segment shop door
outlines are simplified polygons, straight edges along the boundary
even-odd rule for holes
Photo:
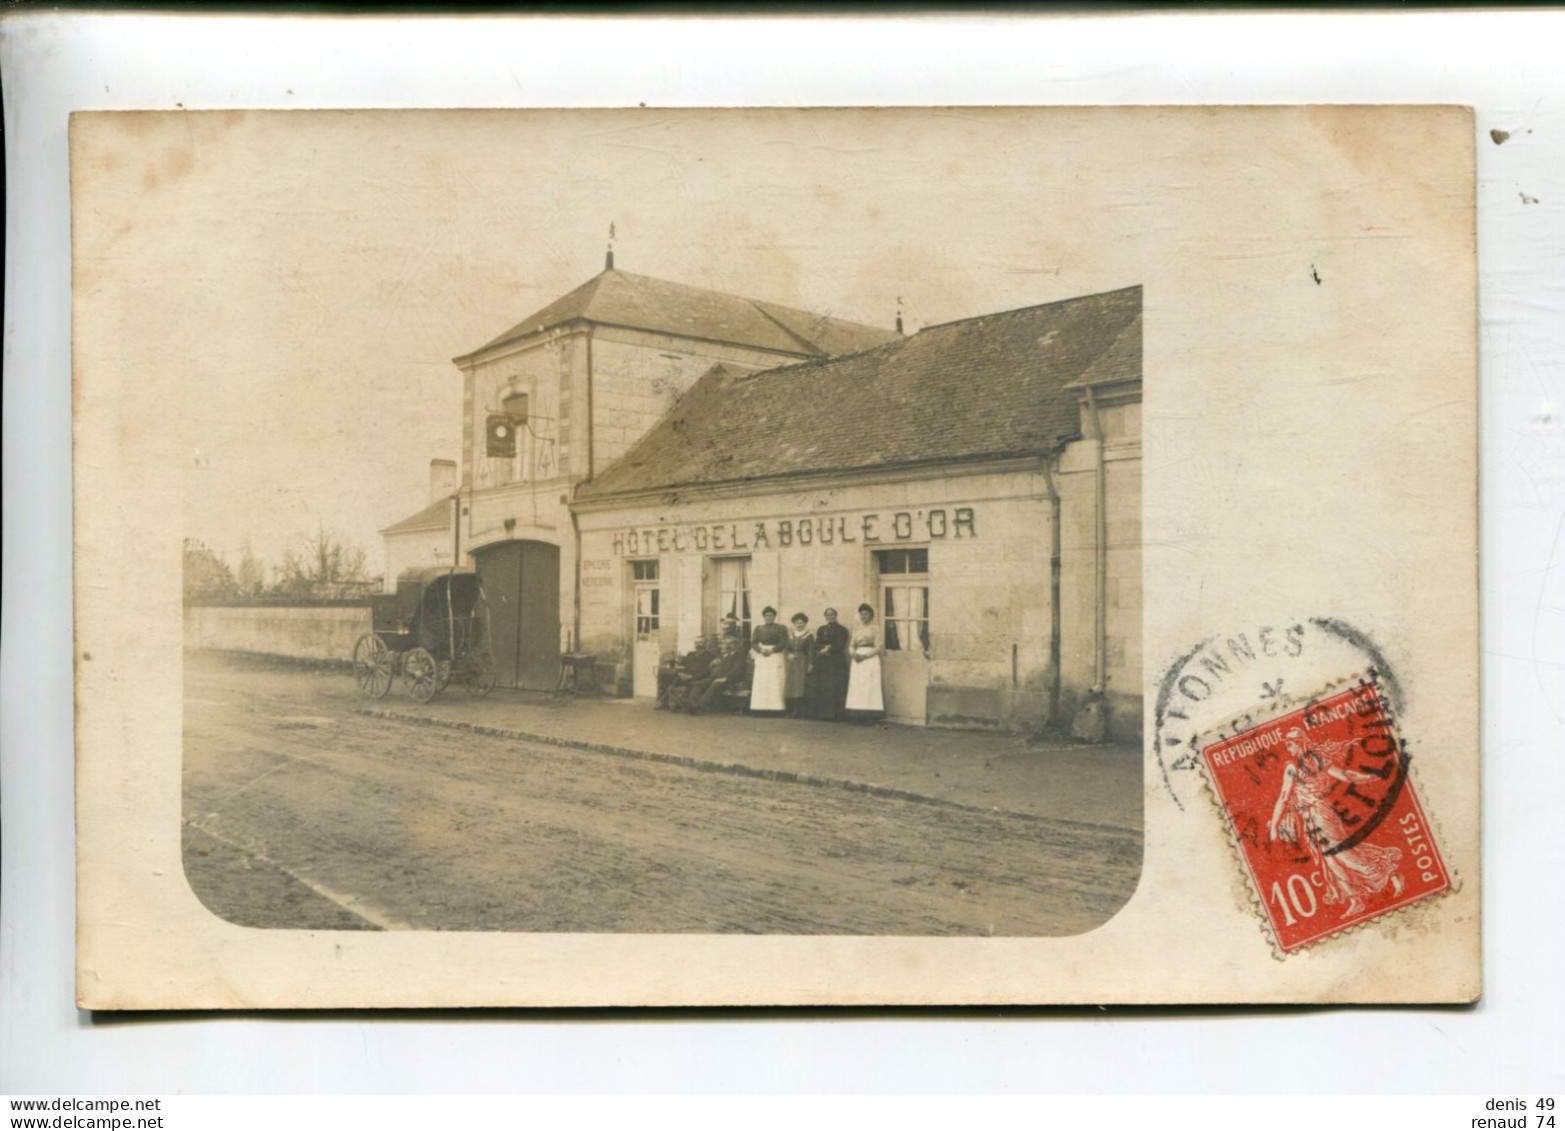
[[[559,549],[551,544],[528,541],[512,541],[486,547],[473,554],[489,602],[497,684],[505,686],[536,690],[554,689],[559,675]]]
[[[926,722],[926,701],[929,676],[929,587],[927,549],[884,551],[877,554],[880,596],[879,604],[883,635],[882,680],[887,720],[898,723],[923,726]]]
[[[661,656],[661,609],[658,561],[631,562],[633,591],[633,695],[637,698],[655,698],[657,694],[657,674]]]

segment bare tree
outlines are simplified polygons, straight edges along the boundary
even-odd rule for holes
[[[266,586],[266,567],[254,554],[250,541],[246,538],[241,549],[241,559],[237,574],[237,581],[240,592],[246,597],[258,597],[264,593]]]
[[[183,597],[187,604],[211,603],[231,599],[238,595],[238,588],[231,570],[216,553],[199,540],[186,538],[183,544]]]
[[[284,595],[294,597],[331,598],[343,596],[347,590],[368,581],[365,575],[366,554],[363,548],[323,525],[298,548],[287,551],[282,562],[277,590]]]

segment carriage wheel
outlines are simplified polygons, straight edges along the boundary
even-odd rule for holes
[[[361,636],[356,642],[353,652],[353,669],[356,682],[361,693],[370,699],[380,699],[386,696],[393,682],[392,658],[389,648],[379,636],[373,632]]]
[[[493,658],[487,650],[471,653],[467,658],[464,674],[464,683],[469,694],[479,698],[485,695],[496,685]]]
[[[439,690],[438,667],[433,656],[424,648],[415,648],[406,654],[403,660],[403,671],[410,696],[419,703],[428,703]]]

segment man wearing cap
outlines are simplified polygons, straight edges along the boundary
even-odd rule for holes
[[[739,645],[739,639],[737,635],[724,637],[721,643],[721,653],[716,661],[712,663],[705,678],[692,681],[685,697],[686,709],[692,716],[711,708],[728,688],[741,685],[746,671],[746,658]]]
[[[656,709],[666,709],[680,705],[693,682],[705,678],[717,656],[715,651],[709,649],[705,636],[698,636],[693,650],[675,662],[660,667],[657,674],[658,694]]]

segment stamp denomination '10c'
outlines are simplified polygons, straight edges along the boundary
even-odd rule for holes
[[[1201,759],[1279,951],[1284,955],[1451,888],[1451,879],[1408,774],[1409,757],[1377,684],[1364,680],[1230,735],[1214,737],[1202,744]]]

